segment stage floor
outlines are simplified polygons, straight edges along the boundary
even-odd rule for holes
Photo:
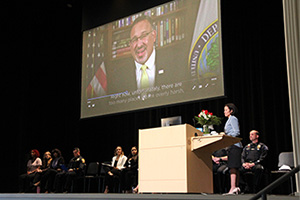
[[[93,200],[97,199],[98,200],[157,200],[172,200],[170,199],[179,200],[237,200],[248,200],[255,195],[248,194],[234,195],[227,196],[215,194],[114,194],[92,193],[74,193],[70,194],[0,194],[0,199],[11,200],[55,200],[59,200],[58,199],[62,200],[66,199],[71,200],[89,200],[89,199]],[[267,200],[300,200],[299,196],[270,195],[269,195],[267,195]]]

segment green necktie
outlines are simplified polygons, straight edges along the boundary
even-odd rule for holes
[[[149,80],[148,75],[146,71],[147,68],[149,68],[145,65],[142,65],[141,69],[142,71],[141,79],[140,84],[141,84],[141,88],[148,88],[149,86]]]

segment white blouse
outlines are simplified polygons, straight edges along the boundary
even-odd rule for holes
[[[119,159],[116,166],[119,170],[121,170],[125,168],[124,166],[126,162],[127,158],[125,155],[121,155],[119,158]],[[112,166],[114,166],[117,156],[114,156],[112,159]]]
[[[39,167],[42,166],[42,161],[38,156],[38,159],[37,157],[33,163],[31,158],[27,163],[27,170],[31,172],[32,171],[33,171]]]

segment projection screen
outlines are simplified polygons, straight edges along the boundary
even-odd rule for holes
[[[105,115],[142,109],[200,100],[217,97],[224,96],[220,12],[220,0],[195,0],[191,1],[175,0],[120,19],[83,32],[82,55],[82,78],[81,101],[81,118]]]

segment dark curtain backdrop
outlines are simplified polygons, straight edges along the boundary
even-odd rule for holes
[[[262,134],[260,138],[270,149],[266,168],[273,169],[277,168],[278,154],[283,151],[292,151],[287,80],[284,39],[282,4],[280,0],[273,1],[269,3],[262,1],[241,2],[237,1],[221,1],[224,72],[226,96],[221,98],[150,109],[145,110],[80,120],[81,42],[81,30],[99,25],[166,2],[162,0],[133,1],[125,5],[116,0],[108,2],[96,1],[89,1],[83,4],[78,1],[57,1],[49,1],[47,5],[10,5],[3,8],[9,11],[3,26],[6,34],[4,46],[6,50],[4,66],[5,72],[1,75],[5,83],[3,97],[4,102],[2,148],[3,155],[1,173],[2,186],[0,192],[18,192],[18,176],[26,171],[26,163],[31,149],[38,149],[42,154],[46,151],[55,148],[60,148],[67,162],[72,156],[72,150],[75,146],[79,147],[87,162],[97,161],[101,162],[110,160],[113,155],[114,148],[119,145],[123,147],[126,155],[130,152],[130,147],[138,144],[138,130],[148,128],[160,126],[160,118],[181,115],[184,123],[194,125],[192,118],[199,113],[201,109],[207,109],[219,116],[223,116],[223,108],[225,103],[232,102],[236,104],[239,109],[238,117],[240,124],[242,141],[245,146],[249,142],[248,135],[250,130],[255,129],[259,130]],[[223,119],[223,124],[215,129],[221,132],[227,119]]]

